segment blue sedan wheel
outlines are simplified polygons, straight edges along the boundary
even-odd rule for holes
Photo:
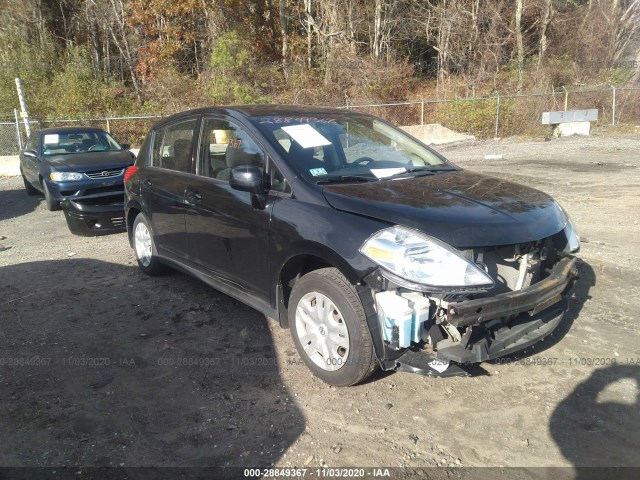
[[[53,211],[60,210],[60,202],[52,198],[52,196],[47,183],[43,180],[41,184],[45,199],[46,206],[49,211]]]
[[[28,195],[35,195],[39,193],[40,193],[37,189],[30,184],[24,175],[21,170],[21,173],[25,189]]]

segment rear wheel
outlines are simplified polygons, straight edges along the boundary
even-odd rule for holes
[[[30,184],[24,175],[21,170],[21,173],[25,189],[28,195],[35,195],[39,193],[40,193],[37,189]]]
[[[41,182],[43,193],[44,193],[46,206],[49,211],[53,211],[60,210],[60,202],[54,199],[52,196],[47,184],[44,180]]]
[[[298,280],[294,286],[289,303],[289,322],[296,347],[304,362],[315,375],[327,383],[338,386],[348,386],[361,382],[371,375],[377,368],[377,361],[362,304],[353,285],[335,268],[325,268],[308,273]]]
[[[144,215],[140,212],[135,219],[133,226],[133,244],[135,255],[139,267],[146,275],[159,275],[166,272],[167,268],[158,258],[151,228],[148,221]]]

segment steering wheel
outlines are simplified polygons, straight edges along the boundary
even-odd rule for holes
[[[101,145],[92,145],[87,151],[91,152],[94,151],[104,151],[105,149],[105,147]]]
[[[359,165],[366,162],[367,163],[375,162],[375,160],[370,157],[364,156],[363,156],[352,162],[352,165]]]

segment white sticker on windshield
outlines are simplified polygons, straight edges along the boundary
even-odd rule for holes
[[[286,126],[281,128],[304,148],[309,148],[329,145],[332,143],[327,139],[310,124],[302,124],[300,125]]]
[[[375,169],[371,169],[371,173],[377,178],[383,178],[391,176],[397,174],[401,173],[406,172],[406,170],[403,166],[399,168],[391,168]]]
[[[312,176],[316,176],[325,175],[327,174],[326,170],[323,168],[314,168],[309,170]]]
[[[45,134],[44,139],[44,144],[53,144],[57,145],[59,142],[59,134]]]

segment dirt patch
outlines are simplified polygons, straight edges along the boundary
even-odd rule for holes
[[[640,196],[639,139],[564,138],[547,142],[490,141],[439,149],[448,157],[465,168],[524,183],[552,194],[571,214],[585,240],[580,255],[580,280],[575,289],[567,317],[557,333],[525,354],[479,366],[471,377],[443,379],[380,372],[364,385],[339,390],[312,377],[299,358],[287,330],[249,308],[179,272],[151,279],[137,271],[125,234],[87,239],[70,235],[61,212],[46,212],[41,197],[27,197],[18,178],[0,179],[0,396],[0,466],[307,466],[418,466],[547,466],[640,465],[639,363],[637,308],[640,303],[639,227]],[[504,154],[504,160],[483,161],[485,154]]]

